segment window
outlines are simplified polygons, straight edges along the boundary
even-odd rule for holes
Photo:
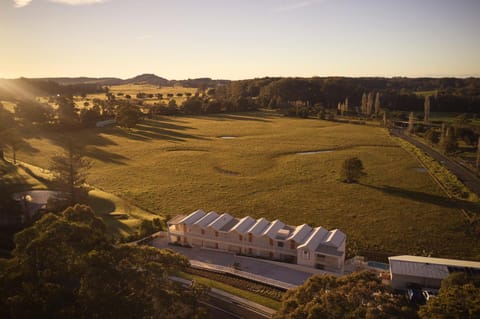
[[[243,236],[241,235],[239,235],[239,240],[242,241],[243,240]]]
[[[269,240],[270,246],[273,246],[273,239],[270,238]]]
[[[252,234],[249,234],[249,242],[252,242]]]
[[[303,250],[302,258],[308,260],[310,259],[310,252],[305,250]]]
[[[202,236],[203,235],[205,234],[205,230],[203,228],[201,231]]]
[[[284,247],[284,243],[282,242],[277,242],[278,247],[284,248],[282,247]]]
[[[215,231],[215,237],[218,237],[218,231]]]
[[[290,242],[290,249],[295,249],[295,243],[292,239]]]

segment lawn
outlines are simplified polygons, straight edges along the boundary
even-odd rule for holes
[[[147,120],[132,131],[113,128],[72,133],[73,138],[86,146],[86,154],[94,160],[87,182],[126,199],[133,204],[162,216],[189,213],[199,208],[230,213],[239,217],[247,215],[281,220],[294,225],[305,223],[340,229],[346,233],[349,253],[392,254],[429,254],[433,256],[480,259],[480,245],[478,239],[468,235],[462,215],[457,209],[458,203],[449,199],[428,175],[420,169],[418,161],[392,140],[384,129],[361,125],[343,124],[312,119],[307,120],[281,117],[273,113],[240,114],[203,117],[164,117],[158,120]],[[60,150],[58,146],[66,134],[38,132],[30,141],[31,147],[19,154],[19,159],[41,166],[49,156]],[[362,160],[367,174],[359,184],[344,184],[338,176],[343,160],[351,156],[357,156]],[[326,150],[331,152],[297,156],[296,152]],[[236,137],[225,140],[221,136]]]

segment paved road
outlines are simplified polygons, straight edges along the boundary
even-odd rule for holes
[[[208,294],[209,295],[207,299],[199,302],[205,307],[212,318],[216,318],[237,319],[241,318],[256,319],[266,319],[270,318],[275,314],[275,310],[266,307],[246,299],[236,296],[224,291],[212,287]],[[173,276],[169,278],[187,287],[191,286],[191,281],[181,278]]]
[[[404,130],[400,129],[392,129],[392,134],[401,138],[409,142],[419,148],[433,158],[439,162],[457,176],[457,178],[463,182],[470,190],[480,196],[480,179],[473,173],[464,167],[440,153],[404,133]]]

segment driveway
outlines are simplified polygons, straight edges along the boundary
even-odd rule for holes
[[[208,264],[213,266],[227,267],[233,270],[232,265],[236,262],[238,266],[236,269],[243,272],[285,283],[289,285],[297,286],[303,284],[307,279],[313,275],[312,273],[290,268],[287,266],[282,266],[282,262],[263,261],[265,260],[250,257],[240,256],[231,253],[199,248],[190,248],[173,245],[169,245],[166,238],[156,237],[150,244],[155,247],[160,248],[167,248],[178,252],[186,256],[192,263],[197,262]]]

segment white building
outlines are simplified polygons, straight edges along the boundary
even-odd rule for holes
[[[288,262],[338,273],[343,273],[345,254],[346,235],[338,229],[329,231],[322,227],[313,228],[306,224],[295,226],[287,225],[278,220],[271,222],[264,218],[256,219],[249,216],[238,219],[226,213],[220,215],[215,212],[206,213],[202,210],[198,210],[186,216],[178,216],[167,222],[169,242],[188,246],[216,249],[251,256],[259,257]]]
[[[391,284],[394,289],[406,289],[413,284],[418,285],[422,287],[438,289],[441,285],[441,281],[453,272],[464,272],[470,274],[476,274],[480,275],[480,262],[426,257],[404,255],[400,256],[389,257],[391,281]]]

